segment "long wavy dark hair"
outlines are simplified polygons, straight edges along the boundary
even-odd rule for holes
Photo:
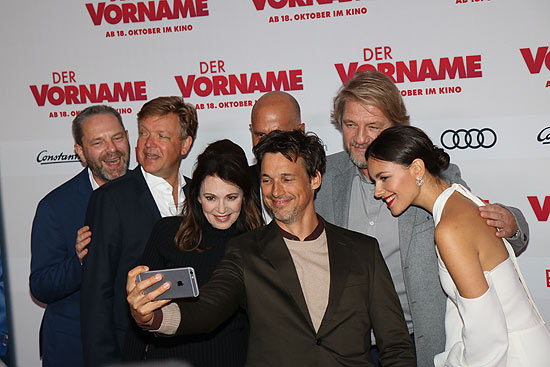
[[[184,204],[182,222],[174,240],[177,247],[183,251],[197,251],[202,239],[202,229],[206,222],[201,205],[198,200],[202,181],[209,176],[216,176],[223,180],[239,187],[243,192],[243,199],[240,213],[236,222],[237,232],[242,233],[256,228],[261,225],[261,215],[258,208],[259,200],[254,190],[246,156],[242,148],[228,139],[213,142],[198,156]]]

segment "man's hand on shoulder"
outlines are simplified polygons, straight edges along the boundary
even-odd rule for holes
[[[481,217],[485,218],[488,225],[497,228],[496,236],[502,238],[510,238],[514,236],[518,230],[518,226],[515,218],[511,212],[505,208],[497,204],[488,204],[485,206],[480,206],[479,209]]]

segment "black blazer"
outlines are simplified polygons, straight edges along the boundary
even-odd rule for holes
[[[159,220],[161,216],[139,166],[122,177],[106,184],[94,191],[90,199],[85,222],[90,226],[92,233],[92,242],[88,245],[89,251],[83,262],[81,296],[81,324],[85,366],[96,366],[121,361],[126,329],[131,318],[126,298],[126,284],[128,271],[138,265],[154,224]]]
[[[200,291],[199,302],[193,304],[178,302],[181,312],[181,322],[177,334],[193,334],[211,330],[233,313],[240,304],[246,308],[250,324],[250,333],[247,366],[372,366],[370,354],[370,333],[372,328],[377,339],[382,364],[386,366],[415,366],[413,346],[403,316],[402,310],[389,273],[375,239],[324,222],[328,244],[331,280],[328,306],[317,334],[312,324],[294,264],[277,225],[273,220],[269,225],[235,238],[229,243],[226,254],[208,283]]]

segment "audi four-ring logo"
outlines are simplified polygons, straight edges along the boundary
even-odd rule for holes
[[[465,149],[470,148],[474,149],[483,148],[491,148],[497,143],[497,136],[494,130],[487,128],[479,129],[473,128],[468,130],[464,129],[453,130],[449,129],[443,132],[441,136],[441,144],[447,149],[451,150],[456,148],[461,149]]]

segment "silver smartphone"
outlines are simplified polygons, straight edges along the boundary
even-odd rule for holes
[[[170,289],[165,292],[155,299],[158,300],[196,297],[199,295],[199,291],[194,270],[192,267],[184,267],[182,268],[163,269],[159,270],[149,271],[139,274],[136,279],[136,283],[142,281],[156,274],[162,274],[163,278],[162,280],[145,289],[142,294],[146,294],[156,289],[165,282],[169,282],[171,285]]]

